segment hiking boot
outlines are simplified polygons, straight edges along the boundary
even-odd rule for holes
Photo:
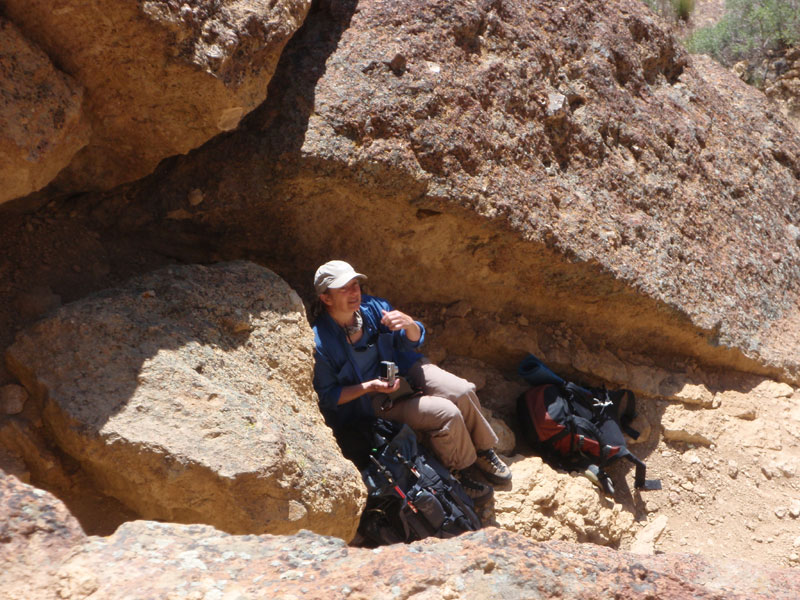
[[[491,483],[502,485],[510,482],[512,478],[512,474],[509,468],[498,456],[492,448],[487,450],[482,450],[477,452],[477,458],[474,464],[486,477]]]
[[[462,470],[460,471],[453,471],[453,476],[458,480],[466,494],[470,497],[475,505],[479,506],[487,502],[493,496],[494,490],[490,485],[481,482],[474,479],[466,472]]]

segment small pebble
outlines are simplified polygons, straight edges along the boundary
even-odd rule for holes
[[[9,384],[4,386],[0,387],[0,414],[14,415],[21,413],[28,398],[28,394],[25,388],[16,384]]]

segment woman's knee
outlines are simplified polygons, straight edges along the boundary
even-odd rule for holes
[[[462,396],[476,393],[476,386],[471,382],[431,364],[426,364],[423,368],[426,376],[425,381],[428,387],[437,395],[453,400]]]
[[[462,412],[456,404],[448,399],[440,397],[430,396],[426,408],[425,414],[422,419],[431,425],[431,429],[436,429],[442,431],[447,431],[461,427],[464,421]]]

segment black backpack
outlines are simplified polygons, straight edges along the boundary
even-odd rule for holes
[[[473,503],[447,469],[426,449],[418,444],[413,430],[407,426],[380,419],[372,424],[373,447],[369,455],[369,462],[361,473],[368,490],[367,505],[361,519],[358,530],[367,541],[376,545],[415,541],[430,536],[450,538],[466,531],[475,531],[481,527],[480,519],[475,512]]]
[[[635,464],[635,487],[644,488],[646,484],[646,465],[627,449],[623,431],[633,438],[638,438],[638,433],[629,425],[635,417],[635,395],[629,390],[610,391],[603,388],[589,388],[567,382],[552,372],[531,354],[520,366],[519,373],[534,386],[517,399],[517,414],[522,433],[537,452],[568,470],[586,469],[588,475],[607,493],[613,494],[614,490],[611,480],[603,468],[614,460],[625,458]]]

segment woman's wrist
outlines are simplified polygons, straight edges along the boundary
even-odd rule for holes
[[[405,329],[406,336],[411,342],[416,342],[420,339],[421,335],[421,330],[419,326],[416,321],[412,321]]]

